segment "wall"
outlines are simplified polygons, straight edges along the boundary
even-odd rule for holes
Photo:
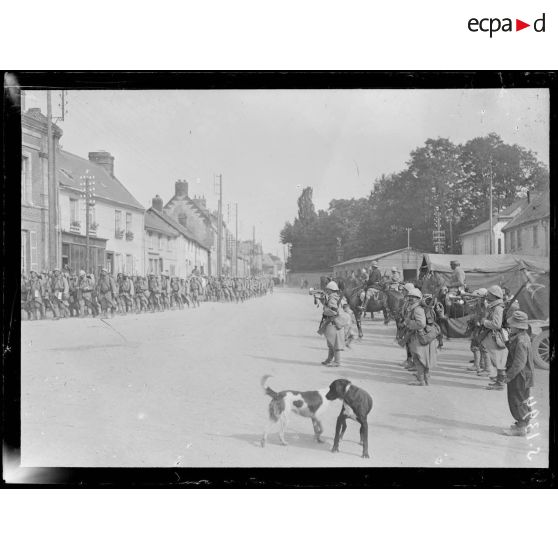
[[[26,156],[26,172],[21,174],[26,183],[21,185],[22,198],[21,203],[21,229],[22,269],[27,273],[32,270],[37,271],[49,268],[49,254],[48,239],[49,231],[48,214],[48,168],[46,132],[42,133],[40,129],[40,124],[32,127],[25,124],[29,119],[22,117],[22,158]],[[54,139],[58,146],[58,138]]]
[[[545,219],[534,222],[525,224],[506,232],[506,239],[507,253],[511,253],[515,254],[548,257],[550,248],[549,237],[549,219]],[[534,226],[537,226],[536,241],[533,230]],[[518,235],[521,242],[520,247],[518,244]]]

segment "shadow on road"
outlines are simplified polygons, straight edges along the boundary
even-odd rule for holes
[[[402,418],[431,423],[438,426],[443,425],[448,427],[482,431],[485,432],[500,434],[502,430],[502,426],[493,426],[451,419],[447,419],[425,415],[411,415],[403,413],[392,413],[391,416]]]
[[[320,362],[310,361],[294,360],[271,357],[251,355],[245,355],[252,358],[261,360],[265,360],[276,363],[283,364],[293,364],[311,366],[321,366]]]
[[[308,434],[292,433],[286,432],[285,438],[289,446],[315,450],[329,452],[331,448],[332,441],[327,438],[323,438],[325,443],[317,443],[312,435]],[[262,434],[251,434],[242,433],[238,434],[233,434],[226,436],[219,436],[225,438],[233,438],[245,442],[254,447],[261,447],[261,442]],[[277,432],[271,432],[268,436],[266,446],[278,446],[283,447],[279,439]]]

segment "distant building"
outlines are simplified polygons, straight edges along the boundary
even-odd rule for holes
[[[267,254],[263,254],[262,261],[262,272],[267,275],[269,275],[280,280],[280,279],[284,279],[284,266],[282,261],[280,258],[269,253],[265,253]]]
[[[503,227],[502,231],[505,236],[506,248],[506,253],[525,255],[549,257],[550,248],[550,236],[549,232],[550,224],[550,202],[548,193],[543,193],[532,197],[522,211]]]
[[[60,193],[60,224],[62,231],[62,264],[76,270],[86,268],[86,207],[84,197],[84,188],[81,177],[87,175],[93,177],[95,206],[89,208],[89,253],[90,271],[97,272],[105,266],[112,275],[122,272],[133,274],[144,274],[144,208],[114,175],[114,157],[106,151],[90,152],[88,160],[60,149],[58,160],[58,174]]]
[[[490,254],[490,219],[486,221],[466,232],[460,235],[462,246],[462,254],[467,255],[485,255]],[[494,215],[492,228],[494,241],[493,254],[503,254],[507,252],[505,238],[502,229],[528,205],[527,197],[516,201],[507,208]]]
[[[190,197],[188,181],[178,180],[175,184],[175,194],[164,207],[164,212],[190,230],[210,252],[210,258],[207,273],[209,275],[217,275],[217,244],[218,218],[217,213],[208,210],[205,197]],[[222,254],[221,267],[224,274],[232,272],[232,251],[234,244],[231,240],[232,235],[223,221],[222,244]]]
[[[183,277],[189,276],[196,267],[203,274],[207,273],[209,262],[209,248],[204,245],[188,227],[186,222],[181,224],[164,211],[162,198],[157,195],[152,201],[152,207],[146,211],[145,220],[145,257],[146,273],[158,273],[165,271],[172,275]]]
[[[32,270],[39,271],[56,266],[57,254],[51,254],[49,248],[49,238],[54,245],[58,245],[58,233],[56,229],[52,230],[49,224],[48,150],[47,139],[47,119],[38,108],[33,108],[22,114],[22,117],[21,207],[21,269],[26,273]],[[59,140],[62,135],[62,130],[57,126],[53,124],[54,152],[57,153]]]

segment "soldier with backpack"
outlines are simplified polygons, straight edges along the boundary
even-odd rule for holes
[[[416,374],[417,380],[408,385],[425,386],[429,385],[430,375],[430,371],[436,364],[436,349],[435,342],[440,330],[436,322],[434,309],[422,304],[422,294],[419,289],[415,288],[409,291],[408,296],[409,300],[408,313],[405,319],[405,326],[407,330],[407,334],[406,338],[413,359],[413,363],[417,370]]]

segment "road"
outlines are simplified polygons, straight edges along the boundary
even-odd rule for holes
[[[536,370],[534,394],[539,415],[532,439],[503,436],[500,430],[513,422],[507,406],[506,393],[484,390],[487,381],[465,371],[471,354],[466,340],[447,341],[429,387],[408,386],[411,376],[398,365],[404,358],[403,350],[394,342],[394,327],[367,318],[364,324],[364,339],[344,354],[344,366],[336,369],[319,365],[326,355],[325,340],[316,334],[319,312],[304,292],[286,289],[242,304],[205,303],[199,309],[114,317],[106,323],[98,319],[69,319],[57,321],[22,322],[22,466],[157,467],[339,467],[548,467],[548,371]],[[369,418],[371,460],[361,459],[357,424],[351,421],[338,455],[330,452],[339,402],[334,403],[324,418],[326,444],[315,444],[310,420],[292,415],[287,432],[288,447],[280,446],[276,431],[271,434],[265,449],[259,443],[267,417],[268,398],[261,390],[260,377],[271,373],[270,386],[277,390],[290,388],[304,390],[326,387],[336,377],[346,377],[372,394],[375,406]]]

